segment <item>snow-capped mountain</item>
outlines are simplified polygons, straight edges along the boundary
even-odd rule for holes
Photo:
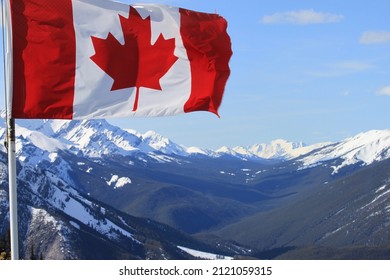
[[[242,158],[251,159],[255,159],[259,158],[264,159],[270,159],[287,160],[296,158],[302,155],[307,154],[314,150],[321,148],[330,144],[331,143],[320,143],[312,145],[307,146],[302,142],[297,143],[291,142],[281,139],[277,139],[268,144],[257,144],[247,147],[242,147],[240,146],[232,148],[224,147],[216,151],[219,154],[229,154],[233,156]]]
[[[52,162],[57,158],[58,151],[69,152],[90,158],[99,158],[103,156],[135,156],[143,161],[152,160],[160,162],[172,162],[181,161],[178,157],[182,158],[196,156],[200,156],[212,158],[218,158],[228,156],[243,160],[259,161],[266,160],[298,160],[300,168],[307,168],[333,160],[338,160],[333,167],[335,174],[340,168],[357,163],[369,164],[375,161],[386,159],[390,157],[389,147],[390,143],[390,130],[375,130],[362,133],[337,143],[326,142],[306,146],[303,142],[295,143],[280,139],[275,140],[268,144],[257,144],[247,147],[240,146],[231,148],[226,146],[214,151],[196,147],[187,147],[180,145],[165,137],[153,131],[149,131],[143,134],[132,130],[125,130],[110,124],[104,120],[67,121],[59,120],[36,120],[32,121],[24,120],[18,120],[16,132],[18,136],[17,146],[21,160],[36,164],[44,158]],[[31,145],[35,147],[40,151],[31,151],[28,157],[22,151],[22,145]],[[4,139],[4,128],[0,128],[0,137]]]
[[[329,162],[334,161],[331,165],[334,175],[342,168],[350,165],[359,164],[367,165],[390,158],[390,130],[386,130],[373,130],[361,133],[355,136],[336,143],[327,142],[319,143],[307,146],[302,142],[296,143],[280,139],[272,141],[270,144],[257,144],[247,147],[237,147],[231,148],[224,146],[211,155],[214,156],[229,155],[238,158],[248,160],[268,159],[283,160],[296,160],[301,169],[308,168],[323,164],[329,164]]]
[[[185,157],[193,155],[201,155],[215,158],[227,155],[243,159],[275,159],[282,160],[292,159],[329,144],[330,143],[323,143],[307,146],[302,143],[294,143],[283,140],[277,140],[273,141],[269,144],[257,144],[246,148],[242,147],[236,147],[232,148],[224,147],[214,151],[197,147],[187,147],[180,145],[165,137],[153,131],[149,131],[143,134],[132,130],[124,130],[110,124],[104,120],[67,121],[59,120],[36,120],[32,121],[22,120],[18,120],[16,132],[22,139],[49,153],[53,153],[59,150],[64,150],[80,153],[85,156],[98,158],[104,155],[133,155],[138,153],[147,154],[156,153],[163,154],[167,156],[181,156]],[[4,135],[4,129],[2,129],[2,138]]]
[[[184,156],[188,155],[183,147],[174,143],[170,140],[154,132],[148,132],[144,134],[128,131],[112,125],[103,120],[68,121],[60,120],[18,120],[16,125],[17,141],[17,150],[22,161],[39,163],[43,159],[47,159],[51,162],[57,159],[58,152],[71,153],[80,156],[97,159],[107,156],[112,157],[117,155],[122,156],[131,156],[145,162],[149,161],[166,162],[177,161],[176,156]],[[26,154],[24,148],[30,145],[34,146],[37,150],[33,149]],[[2,129],[0,136],[4,138],[4,129]]]
[[[358,164],[367,165],[390,158],[390,130],[372,130],[349,138],[337,143],[325,147],[307,155],[300,159],[303,168],[313,167],[319,164],[331,162],[330,164],[333,169],[334,174],[344,167],[350,165]]]
[[[22,137],[32,142],[33,144],[42,146],[48,144],[51,149],[60,150],[69,150],[74,152],[81,153],[85,156],[90,157],[99,157],[110,154],[113,155],[117,154],[126,155],[130,155],[138,151],[138,147],[142,141],[140,138],[108,123],[104,120],[83,121],[45,120],[37,120],[31,121],[26,120],[22,121],[17,121],[17,125],[16,129],[17,135],[21,134]],[[40,133],[39,137],[35,137],[35,133]],[[45,137],[41,140],[42,133]],[[55,139],[55,144],[50,139]]]
[[[161,135],[153,131],[149,131],[141,135],[141,138],[144,143],[155,150],[165,154],[170,155],[188,156],[188,153],[183,146],[177,144],[168,138],[164,137]]]

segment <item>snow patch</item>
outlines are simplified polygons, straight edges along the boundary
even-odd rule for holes
[[[202,149],[197,147],[188,147],[190,148],[185,148],[186,152],[191,155],[196,155],[196,154],[209,156],[210,155],[214,152],[212,152],[206,149]]]
[[[53,153],[55,152],[51,153],[48,155],[48,159],[49,158],[51,163],[55,162],[55,161],[58,157],[58,153]]]
[[[362,210],[373,204],[381,198],[387,194],[390,193],[390,190],[386,190],[388,191],[384,192],[373,199],[371,202],[360,208],[360,210]]]
[[[106,181],[107,185],[112,186],[116,189],[121,188],[128,184],[131,184],[132,182],[130,178],[126,177],[120,177],[117,175],[113,175],[109,181]]]
[[[45,224],[46,225],[51,225],[53,229],[60,231],[61,229],[61,224],[52,216],[45,210],[43,209],[39,209],[31,207],[30,209],[32,218],[32,222],[36,222],[37,221],[42,222],[42,220]]]
[[[236,176],[236,174],[234,173],[224,171],[220,171],[220,174],[228,175],[232,176]]]
[[[177,246],[179,249],[195,257],[203,259],[212,260],[233,260],[233,258],[228,256],[221,255],[210,253],[199,251],[180,246]]]
[[[383,186],[377,189],[375,193],[382,192],[380,191],[386,190],[384,189],[388,186],[386,185]]]
[[[71,221],[70,220],[70,224],[75,228],[79,230],[80,230],[80,225],[78,223]]]

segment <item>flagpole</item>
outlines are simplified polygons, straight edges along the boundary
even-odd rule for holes
[[[15,127],[15,121],[12,117],[12,114],[10,110],[11,104],[13,79],[12,74],[12,54],[10,28],[8,15],[9,3],[7,0],[1,0],[3,32],[3,50],[4,72],[4,82],[6,102],[7,143],[8,157],[8,172],[9,194],[9,206],[11,249],[11,260],[19,260],[19,244],[17,200],[17,179],[16,160]]]
[[[18,223],[17,200],[17,183],[16,178],[17,174],[16,169],[15,129],[15,120],[7,115],[7,133],[8,155],[8,169],[9,191],[9,198],[10,220],[11,249],[11,260],[19,260]]]

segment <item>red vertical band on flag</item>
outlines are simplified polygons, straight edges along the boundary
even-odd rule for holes
[[[218,109],[221,103],[224,90],[230,71],[228,63],[232,55],[231,44],[230,38],[227,33],[227,23],[225,19],[216,14],[209,14],[192,11],[184,9],[180,9],[181,23],[181,35],[190,63],[192,83],[191,84],[191,95],[184,107],[184,112],[201,111],[209,111],[218,115]]]
[[[12,118],[48,118],[71,119],[73,114],[73,107],[76,57],[76,41],[73,23],[72,0],[55,1],[51,0],[11,0],[13,51],[13,85]]]

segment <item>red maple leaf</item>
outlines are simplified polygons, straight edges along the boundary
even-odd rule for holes
[[[161,33],[156,41],[152,46],[151,41],[151,26],[150,17],[143,19],[134,7],[130,7],[129,18],[119,16],[124,37],[124,42],[123,46],[110,32],[106,39],[91,37],[95,50],[95,54],[90,58],[114,80],[111,90],[115,90],[136,87],[136,96],[133,108],[133,112],[138,109],[139,91],[140,87],[143,87],[158,90],[162,90],[160,83],[160,78],[164,76],[172,66],[179,59],[174,55],[175,45],[175,38],[166,40]]]

